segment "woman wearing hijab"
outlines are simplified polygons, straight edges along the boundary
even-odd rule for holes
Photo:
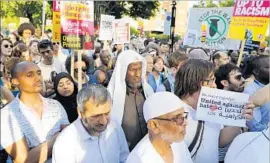
[[[71,76],[68,73],[62,72],[58,74],[57,74],[54,80],[54,87],[56,95],[54,99],[60,102],[66,111],[70,122],[71,123],[76,120],[78,116],[77,109],[77,105],[76,98],[78,91],[77,87]]]

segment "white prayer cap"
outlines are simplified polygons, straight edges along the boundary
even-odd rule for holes
[[[146,99],[146,100],[143,107],[143,112],[146,123],[148,120],[161,116],[175,111],[181,108],[187,108],[187,104],[186,104],[182,101],[177,96],[170,92],[158,92]]]

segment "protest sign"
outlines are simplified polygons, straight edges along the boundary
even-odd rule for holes
[[[247,0],[245,1],[241,0],[237,0],[234,7],[233,15],[228,35],[228,38],[239,39],[243,40],[244,39],[250,39],[254,41],[260,41],[264,40],[267,28],[269,23],[270,11],[270,1],[268,0],[256,0],[258,1],[251,0]]]
[[[249,53],[253,50],[257,50],[256,51],[258,50],[260,46],[260,42],[259,41],[247,40],[246,40],[245,44],[244,51],[248,51]]]
[[[78,49],[76,50],[84,49],[88,50],[89,49],[93,49],[93,43],[94,37],[93,39],[94,31],[93,10],[93,8],[90,9],[90,5],[81,3],[73,2],[62,1],[60,10],[61,14],[61,44],[63,48],[68,49]]]
[[[113,36],[113,23],[115,18],[114,16],[106,15],[101,15],[100,27],[99,34],[99,40],[112,40]]]
[[[62,2],[54,0],[53,3],[53,31],[52,36],[53,34],[52,40],[55,42],[60,42],[61,35],[61,31],[60,16],[60,3]]]
[[[171,19],[171,14],[173,13],[170,12],[166,12],[165,15],[164,25],[164,29],[163,34],[168,35],[170,35],[171,21],[172,17]]]
[[[226,125],[234,126],[245,127],[246,121],[244,116],[242,115],[245,104],[248,103],[249,95],[247,94],[240,93],[221,90],[211,88],[203,87],[202,87],[197,107],[197,111],[196,115],[198,120],[202,120],[221,124]]]
[[[188,45],[194,47],[203,47],[211,49],[222,49],[225,45],[227,49],[235,50],[239,50],[240,49],[235,49],[235,46],[230,47],[226,45],[234,45],[236,44],[234,43],[240,44],[239,40],[231,44],[232,39],[227,39],[227,35],[229,26],[231,21],[231,17],[233,12],[233,8],[231,7],[228,7],[224,8],[191,8],[189,12],[188,25],[188,31],[191,30],[195,30],[198,35],[194,44],[190,44],[189,45],[190,41],[184,41],[184,45]],[[206,37],[206,39],[201,39],[202,36]],[[202,27],[207,29],[202,31]]]
[[[128,20],[124,19],[119,19],[114,21],[114,29],[113,27],[114,33],[113,42],[116,44],[120,44],[129,43],[130,41],[130,22]]]

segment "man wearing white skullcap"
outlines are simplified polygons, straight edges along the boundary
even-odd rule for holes
[[[139,143],[134,149],[129,156],[126,163],[147,163],[151,162],[156,163],[192,163],[191,157],[186,145],[183,141],[185,135],[187,122],[186,119],[188,113],[185,110],[186,104],[181,101],[177,96],[169,92],[158,92],[147,99],[144,104],[143,109],[144,117],[147,124],[148,129],[148,133]]]

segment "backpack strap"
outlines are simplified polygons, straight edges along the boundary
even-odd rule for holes
[[[167,79],[163,82],[163,86],[164,85],[167,92],[171,92],[171,87],[168,79]]]
[[[199,120],[198,123],[195,136],[194,137],[191,143],[188,148],[190,152],[191,153],[197,143],[197,142],[200,136],[200,141],[198,146],[196,150],[192,156],[193,157],[197,152],[200,147],[202,140],[204,129],[204,121]]]

